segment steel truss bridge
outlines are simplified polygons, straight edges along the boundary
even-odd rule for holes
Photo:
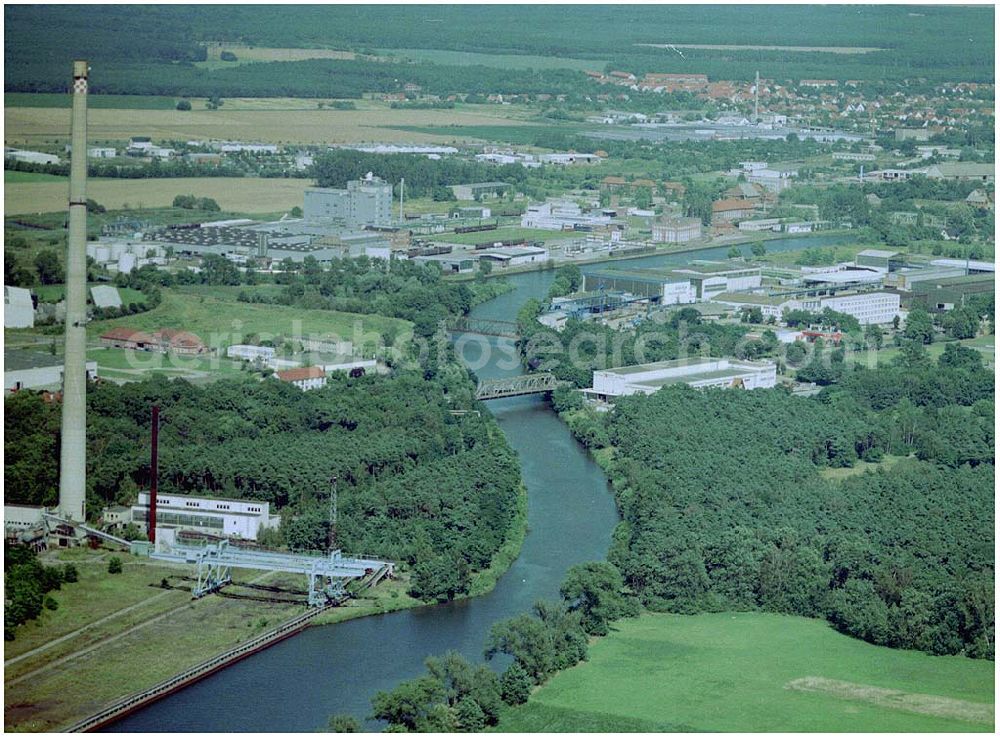
[[[394,564],[377,560],[345,557],[338,549],[325,556],[314,556],[303,554],[288,554],[271,551],[247,550],[228,545],[227,540],[203,547],[178,545],[170,545],[150,554],[150,558],[161,561],[194,565],[196,572],[196,584],[192,591],[193,597],[198,598],[220,589],[231,581],[231,569],[236,568],[304,574],[308,580],[308,602],[310,606],[321,607],[346,598],[345,584],[349,581],[367,579],[370,585],[393,573]]]
[[[468,333],[517,339],[519,335],[517,323],[510,321],[482,318],[471,318],[467,316],[462,316],[446,321],[446,329],[451,332]]]
[[[505,378],[484,380],[478,385],[476,392],[476,399],[483,401],[535,394],[548,393],[565,384],[550,374],[544,373],[532,374]]]

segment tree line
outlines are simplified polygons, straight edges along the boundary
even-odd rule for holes
[[[526,702],[533,688],[546,682],[552,675],[587,659],[589,637],[606,635],[613,620],[638,615],[639,603],[627,589],[619,571],[608,562],[587,562],[569,568],[560,588],[560,601],[537,601],[531,611],[496,623],[490,629],[483,653],[486,659],[505,658],[511,663],[499,674],[482,664],[473,664],[461,654],[453,651],[426,659],[426,674],[403,682],[390,690],[378,692],[372,700],[370,719],[386,721],[390,732],[481,732],[497,724],[503,704],[516,705]],[[359,722],[350,715],[335,715],[328,721],[328,730],[338,732],[356,732],[360,730]]]

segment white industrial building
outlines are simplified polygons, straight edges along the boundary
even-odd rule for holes
[[[819,312],[826,308],[853,316],[862,325],[891,323],[894,317],[900,313],[900,294],[885,292],[860,292],[858,293],[819,297],[806,297],[800,299],[801,308],[813,312]]]
[[[41,152],[9,148],[5,148],[4,153],[4,158],[26,163],[39,164],[59,164],[61,160],[58,156]]]
[[[481,264],[485,261],[490,263],[497,267],[505,268],[546,261],[549,257],[548,251],[540,247],[506,247],[480,251],[475,253]]]
[[[790,186],[793,178],[798,176],[797,170],[761,168],[755,170],[751,173],[747,175],[747,181],[753,184],[758,184],[772,192],[780,192]]]
[[[263,362],[267,362],[274,358],[276,352],[275,348],[266,346],[246,345],[238,344],[227,347],[226,356],[230,358],[248,361],[259,360]]]
[[[651,394],[665,386],[682,383],[697,388],[734,388],[753,389],[774,387],[776,383],[776,364],[769,362],[755,362],[713,358],[695,358],[645,364],[633,366],[594,371],[592,387],[582,391],[589,397],[605,401],[611,398],[639,394]]]
[[[30,291],[24,288],[4,286],[4,328],[17,328],[34,327],[34,305]]]
[[[207,497],[198,497],[171,493],[157,495],[156,526],[168,526],[220,536],[256,540],[261,531],[278,527],[281,516],[270,514],[270,506],[268,502],[253,500],[242,500]],[[131,522],[143,529],[148,529],[149,507],[149,491],[139,491],[137,503],[131,507]]]
[[[605,226],[611,224],[611,217],[604,215],[597,215],[585,214],[577,203],[567,202],[555,202],[528,206],[521,220],[521,227],[560,231]]]
[[[768,231],[777,232],[781,230],[781,220],[777,218],[768,218],[766,219],[745,220],[738,223],[738,230],[745,232],[763,232]]]
[[[61,390],[64,367],[63,359],[43,352],[12,349],[7,349],[4,353],[4,388],[5,392],[27,389],[44,389]],[[92,380],[97,378],[97,361],[88,361],[85,366],[88,379]]]
[[[751,290],[761,287],[761,267],[737,265],[725,262],[705,262],[695,261],[689,265],[672,271],[670,276],[687,278],[694,286],[697,298],[703,301],[711,300],[720,293]]]

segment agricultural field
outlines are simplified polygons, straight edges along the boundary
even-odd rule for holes
[[[422,133],[423,128],[435,130],[448,125],[459,125],[464,128],[523,125],[526,114],[520,107],[491,105],[458,105],[454,109],[432,110],[391,109],[386,103],[359,105],[357,110],[317,109],[318,100],[302,101],[296,107],[268,107],[265,103],[255,109],[242,109],[227,98],[219,110],[129,110],[95,109],[89,111],[88,130],[91,140],[124,141],[134,135],[147,135],[156,140],[227,139],[290,144],[318,143],[404,142],[411,143],[468,140],[476,137],[458,132]],[[7,107],[5,111],[5,140],[8,145],[35,146],[68,140],[70,110],[35,107]],[[294,116],[287,115],[289,109],[300,110]],[[400,130],[399,126],[414,126],[414,130]]]
[[[242,63],[282,61],[301,61],[311,59],[343,59],[350,60],[358,58],[359,54],[349,51],[319,48],[290,48],[258,47],[234,44],[224,45],[207,45],[208,59],[204,62],[195,62],[198,67],[217,68]],[[220,53],[224,51],[228,51],[236,56],[236,61],[221,61]]]
[[[171,205],[176,195],[185,194],[214,199],[224,211],[252,214],[286,212],[295,206],[302,207],[304,190],[313,184],[310,179],[246,178],[217,178],[114,179],[89,179],[87,183],[87,196],[110,210],[123,210],[166,207]],[[57,178],[52,181],[23,181],[7,182],[4,195],[5,212],[8,216],[49,212],[65,212],[67,205],[67,179]],[[213,219],[223,216],[219,213],[211,213]]]
[[[497,729],[503,732],[570,732],[596,730],[632,731],[811,732],[992,732],[994,704],[993,662],[877,647],[838,633],[820,620],[763,613],[715,613],[692,616],[650,614],[617,623],[615,632],[592,645],[588,661],[559,674],[533,694],[527,705],[507,711]]]
[[[579,71],[603,71],[607,60],[593,60],[551,56],[511,54],[497,54],[431,49],[382,49],[377,52],[384,56],[407,60],[445,65],[466,66],[477,65],[510,69],[571,69]]]
[[[205,296],[195,298],[164,288],[161,305],[150,311],[126,317],[88,323],[88,338],[93,341],[110,328],[125,327],[148,332],[163,328],[173,328],[194,333],[211,348],[219,348],[241,342],[247,334],[256,333],[263,339],[269,336],[286,338],[318,336],[337,336],[344,340],[353,340],[356,333],[377,337],[388,335],[396,337],[410,333],[410,325],[407,321],[375,315],[364,315],[324,310],[301,309],[278,305],[244,303]],[[184,359],[178,363],[185,367],[190,360]]]

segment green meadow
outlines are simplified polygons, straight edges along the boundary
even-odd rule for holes
[[[559,674],[535,692],[527,704],[507,711],[496,729],[503,732],[597,732],[710,731],[733,732],[991,732],[993,728],[994,662],[877,647],[838,633],[821,620],[761,613],[715,613],[692,616],[650,614],[617,623],[615,632],[593,643],[588,661]]]
[[[162,302],[155,309],[126,317],[90,322],[87,335],[93,340],[115,326],[150,332],[163,328],[172,328],[197,334],[209,347],[221,347],[241,342],[248,335],[296,337],[336,336],[343,340],[353,340],[355,327],[363,334],[398,336],[411,330],[407,321],[375,315],[365,315],[318,309],[301,309],[278,305],[244,303],[207,296],[195,296],[164,289]]]
[[[146,95],[119,95],[93,94],[88,96],[88,106],[92,108],[113,109],[130,109],[173,110],[179,98],[166,96]],[[71,108],[72,97],[68,94],[48,93],[12,93],[8,92],[3,94],[5,107]]]

